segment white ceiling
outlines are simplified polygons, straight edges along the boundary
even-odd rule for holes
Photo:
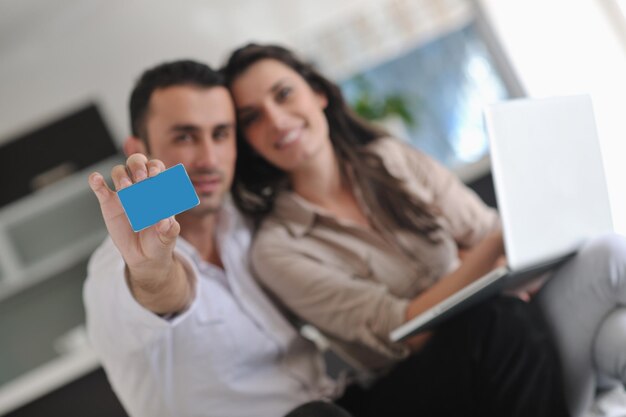
[[[165,5],[182,9],[214,10],[233,11],[245,4],[254,5],[259,5],[260,1],[266,2],[264,6],[275,7],[279,4],[283,7],[286,0],[187,0],[183,3],[175,4],[168,1],[138,0],[0,0],[0,54],[6,53],[11,50],[38,42],[48,34],[57,34],[61,31],[81,22],[96,19],[102,16],[113,15],[117,12],[123,14],[127,8],[145,8],[147,12],[153,7],[159,7]]]

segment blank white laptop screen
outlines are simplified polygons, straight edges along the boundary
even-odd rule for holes
[[[485,112],[486,127],[489,134],[492,169],[498,204],[502,219],[508,263],[511,269],[525,268],[540,261],[550,259],[576,249],[586,238],[612,230],[612,220],[603,164],[598,141],[591,99],[586,95],[553,98],[513,100],[488,107]]]
[[[588,95],[541,99],[519,99],[495,104],[485,109],[485,121],[490,143],[492,172],[503,229],[508,265],[481,278],[391,332],[390,340],[397,341],[433,326],[498,292],[509,284],[517,284],[556,265],[577,249],[587,238],[613,230],[608,194],[591,101]]]

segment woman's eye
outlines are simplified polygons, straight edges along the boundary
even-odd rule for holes
[[[239,121],[239,123],[241,127],[246,127],[252,124],[258,118],[256,113],[249,113],[243,116],[240,116]]]
[[[292,88],[290,87],[283,87],[278,91],[276,95],[276,99],[279,101],[281,101],[285,99],[291,94],[292,90]]]

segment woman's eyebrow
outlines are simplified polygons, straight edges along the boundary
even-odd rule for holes
[[[288,79],[287,76],[276,81],[270,88],[270,92],[275,93],[277,92]],[[237,113],[238,116],[242,116],[241,115],[246,113],[247,112],[254,111],[254,106],[252,105],[247,105],[236,109]]]
[[[281,78],[283,79],[279,79],[276,83],[274,83],[270,89],[270,91],[275,92],[278,90],[287,79],[288,78]]]

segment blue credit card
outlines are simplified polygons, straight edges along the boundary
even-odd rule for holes
[[[183,165],[178,164],[153,177],[148,178],[121,190],[117,193],[133,230],[137,232],[155,224],[161,220],[180,213],[198,205],[199,199]]]

